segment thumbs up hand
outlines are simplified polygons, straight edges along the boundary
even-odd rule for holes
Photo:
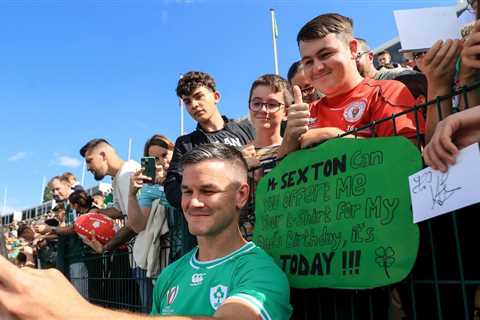
[[[293,104],[289,105],[287,111],[287,125],[285,130],[284,139],[276,157],[281,158],[287,155],[288,153],[299,149],[300,145],[299,141],[301,136],[308,131],[308,127],[310,120],[309,104],[303,102],[301,90],[298,86],[293,86]],[[291,97],[285,89],[285,101],[292,101]]]
[[[294,103],[288,107],[287,126],[285,132],[285,136],[287,136],[291,139],[297,141],[303,133],[308,132],[308,126],[310,118],[309,105],[303,102],[302,94],[300,89],[298,86],[294,86],[293,89],[294,99]]]

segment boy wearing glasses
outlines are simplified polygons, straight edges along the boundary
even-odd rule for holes
[[[363,126],[406,110],[415,105],[415,100],[407,88],[399,82],[383,80],[374,80],[362,77],[357,70],[356,61],[357,55],[360,51],[358,42],[353,36],[353,28],[351,19],[338,14],[325,14],[315,18],[302,27],[297,37],[305,75],[311,80],[314,87],[326,96],[310,105],[303,103],[299,87],[293,87],[295,103],[289,107],[287,127],[282,145],[279,151],[280,157],[300,148],[307,147],[338,136],[350,131],[357,130]],[[389,136],[396,134],[412,139],[416,137],[416,126],[423,133],[424,121],[421,112],[417,112],[418,122],[416,122],[414,112],[409,113],[395,118],[395,127],[392,121],[383,122],[371,127],[355,132],[360,137]]]
[[[243,148],[242,152],[250,168],[261,166],[265,174],[273,168],[277,152],[282,140],[280,133],[280,126],[286,115],[284,91],[289,89],[288,81],[277,75],[271,74],[267,74],[259,77],[252,83],[249,96],[249,109],[251,121],[255,128],[256,135],[253,143]]]
[[[286,114],[285,110],[286,106],[284,92],[289,90],[290,87],[286,79],[274,74],[268,74],[258,77],[252,84],[250,89],[248,105],[250,118],[255,128],[255,138],[252,143],[242,149],[242,153],[247,162],[249,169],[256,168],[253,173],[253,177],[252,191],[250,195],[250,203],[252,203],[255,190],[255,186],[262,176],[272,170],[276,163],[278,149],[282,141],[282,138],[280,133],[282,120],[284,120]],[[255,219],[253,210],[248,206],[241,211],[240,220],[240,225],[244,238],[249,240],[252,234]]]
[[[217,105],[220,100],[220,93],[217,91],[214,79],[205,72],[191,71],[184,75],[178,82],[176,90],[177,96],[183,101],[190,116],[198,123],[196,128],[193,132],[179,137],[175,143],[173,154],[164,184],[164,189],[167,199],[173,207],[180,208],[181,200],[181,192],[180,188],[182,180],[182,173],[179,166],[181,158],[185,153],[199,145],[207,143],[221,143],[233,146],[240,149],[254,139],[254,132],[252,126],[248,121],[236,122],[220,114]]]

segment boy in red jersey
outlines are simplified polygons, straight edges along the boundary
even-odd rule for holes
[[[356,68],[356,59],[359,52],[359,43],[353,36],[353,24],[351,19],[338,14],[331,13],[318,16],[303,26],[298,34],[297,39],[305,74],[310,79],[313,86],[326,96],[309,105],[302,102],[300,88],[294,88],[295,103],[288,110],[288,121],[285,136],[278,156],[283,156],[295,150],[319,143],[328,139],[334,138],[348,131],[358,130],[359,137],[389,136],[397,134],[413,140],[416,136],[417,128],[422,134],[424,130],[424,120],[421,112],[416,113],[418,120],[413,112],[395,118],[395,127],[393,120],[379,123],[367,129],[359,130],[367,124],[407,110],[415,105],[415,100],[407,87],[398,81],[363,79]]]

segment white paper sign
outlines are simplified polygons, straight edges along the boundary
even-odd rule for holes
[[[414,223],[429,219],[470,205],[475,203],[480,202],[480,153],[478,144],[474,144],[462,150],[461,150],[456,160],[456,164],[449,167],[448,171],[444,173],[434,170],[429,167],[422,170],[410,176],[409,181]]]
[[[403,10],[398,10],[394,11],[394,15],[401,43],[402,51],[417,51],[421,49],[429,49],[437,40],[457,39],[461,38],[459,25],[456,14],[456,7],[436,7],[430,8]]]

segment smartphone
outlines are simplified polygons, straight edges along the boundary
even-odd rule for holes
[[[152,179],[147,183],[153,184],[155,183],[156,169],[155,162],[155,158],[153,157],[142,157],[141,160],[141,165],[144,170],[143,175],[150,177]]]

